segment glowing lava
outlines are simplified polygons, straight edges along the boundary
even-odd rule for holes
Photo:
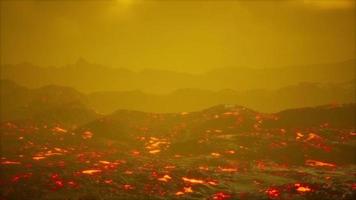
[[[165,175],[157,180],[161,181],[166,182],[167,182],[172,179],[169,175]]]
[[[301,184],[297,183],[293,186],[295,186],[297,191],[301,193],[310,192],[313,190],[309,187],[307,186],[302,186]]]
[[[188,182],[194,184],[204,184],[204,181],[202,180],[196,179],[192,179],[184,177],[182,177],[182,180],[186,182]]]
[[[85,174],[91,175],[96,174],[101,172],[101,170],[92,169],[90,170],[83,170],[82,173]]]
[[[306,163],[306,165],[314,167],[334,167],[337,165],[330,163],[325,162],[314,160],[307,160]]]
[[[217,192],[219,193],[215,193],[213,196],[213,199],[216,200],[224,200],[229,199],[232,197],[230,196],[232,195],[221,192]]]
[[[270,188],[266,190],[265,192],[269,197],[270,198],[274,199],[272,198],[278,198],[280,195],[280,191],[276,189],[272,188]]]
[[[3,165],[19,165],[22,163],[15,161],[4,161],[0,163]]]

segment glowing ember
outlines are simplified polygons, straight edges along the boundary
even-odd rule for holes
[[[184,192],[185,193],[192,193],[193,191],[191,187],[185,187],[183,188]]]
[[[85,174],[91,175],[96,174],[101,172],[101,170],[97,170],[93,169],[91,170],[83,170],[82,173]]]
[[[21,179],[29,179],[32,175],[32,173],[24,173],[26,174],[22,174],[16,175],[11,178],[11,182],[15,182],[14,183],[19,181]]]
[[[0,163],[3,165],[18,165],[22,163],[15,161],[14,161],[4,161]]]
[[[68,151],[67,150],[56,147],[53,149],[58,152],[67,153]]]
[[[60,127],[55,127],[51,130],[54,132],[59,133],[66,133],[69,132],[65,129]]]
[[[86,132],[82,133],[82,138],[85,139],[91,139],[93,135],[93,133],[89,131],[84,131]]]
[[[270,198],[276,198],[280,196],[280,191],[276,189],[270,188],[265,191],[266,193],[269,197]]]
[[[232,195],[221,192],[217,192],[219,193],[215,193],[213,196],[213,199],[216,200],[223,200],[231,198],[231,196]]]
[[[41,160],[47,158],[43,156],[36,156],[31,158],[34,160]]]
[[[212,154],[211,152],[211,156],[216,157],[218,157],[222,154],[213,152]]]
[[[306,163],[306,165],[314,167],[335,167],[336,165],[334,164],[323,162],[315,160],[307,160]]]
[[[175,169],[177,167],[173,165],[168,165],[163,168],[168,169]]]
[[[211,185],[215,185],[214,186],[218,185],[217,181],[208,181],[207,183]]]
[[[62,153],[58,153],[50,151],[47,151],[49,152],[42,154],[38,154],[41,155],[47,156],[60,155],[64,155]]]
[[[149,153],[152,154],[156,154],[160,152],[162,150],[157,149],[155,150],[150,150]]]
[[[352,183],[352,184],[351,186],[352,190],[356,190],[356,183]]]
[[[219,167],[219,170],[223,172],[236,172],[239,170],[236,168],[225,168]]]
[[[59,178],[59,174],[54,173],[54,174],[51,175],[51,179],[54,180],[60,179]]]
[[[75,188],[79,186],[78,185],[76,182],[72,181],[68,181],[67,183],[69,187]]]
[[[228,154],[233,154],[237,153],[233,150],[229,150],[225,152]]]
[[[113,182],[113,180],[111,179],[107,179],[109,180],[104,180],[104,183],[108,184],[112,184]]]
[[[133,190],[134,188],[134,186],[128,184],[124,184],[126,185],[123,185],[123,189],[126,190]]]
[[[312,190],[310,187],[306,186],[302,186],[301,184],[297,183],[293,186],[295,186],[297,191],[302,193],[307,192],[311,192]]]
[[[165,175],[157,180],[161,181],[166,182],[167,182],[172,179],[169,175]]]
[[[133,173],[133,171],[128,170],[127,169],[124,173],[128,175],[134,174]]]
[[[65,185],[64,184],[61,180],[57,180],[56,179],[55,184],[57,188],[61,188]]]
[[[160,150],[162,149],[166,149],[169,145],[171,143],[166,140],[168,139],[162,138],[150,137],[148,141],[146,143],[145,148],[150,151],[147,151],[151,154],[156,154],[162,151]]]
[[[196,179],[192,179],[184,177],[182,177],[182,180],[186,182],[188,182],[194,184],[204,184],[204,181],[202,180]]]
[[[180,195],[184,195],[184,192],[180,191],[179,191],[175,193],[175,195],[180,196]]]
[[[302,138],[303,137],[305,136],[301,133],[297,132],[296,135],[296,140],[298,140]]]
[[[140,155],[140,151],[134,150],[132,152],[131,150],[131,155],[135,156],[139,156]]]
[[[185,194],[186,193],[193,193],[193,191],[191,187],[184,187],[182,191],[179,191],[175,193],[175,195],[180,196]]]
[[[309,132],[308,137],[305,141],[316,140],[321,140],[322,138],[318,135],[314,133],[310,133]]]
[[[19,181],[21,177],[19,176],[16,176],[12,177],[11,181],[14,182],[18,182]]]
[[[208,171],[209,169],[209,167],[205,166],[199,166],[199,170],[201,170]]]
[[[111,162],[107,161],[99,161],[99,163],[109,165],[107,164],[111,164]]]

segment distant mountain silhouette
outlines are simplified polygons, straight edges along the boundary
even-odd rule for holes
[[[341,103],[346,103],[355,102],[355,88],[354,84],[345,83],[335,84],[325,84],[309,83],[305,82],[289,86],[274,90],[251,90],[243,91],[227,90],[215,91],[196,89],[183,89],[177,90],[169,94],[161,95],[148,94],[140,91],[114,92],[98,92],[89,94],[89,99],[92,106],[96,108],[99,112],[105,113],[109,113],[118,108],[124,109],[137,110],[149,112],[171,112],[196,111],[219,104],[234,104],[243,105],[252,108],[261,112],[276,112],[284,109],[328,104],[336,102]]]
[[[268,120],[264,122],[264,127],[271,128],[271,127],[298,128],[302,128],[322,126],[328,127],[339,128],[355,128],[356,124],[356,104],[345,104],[341,105],[328,105],[295,109],[291,109],[282,111],[275,114],[277,120]]]
[[[87,94],[82,93],[72,88],[52,85],[48,85],[37,89],[30,89],[18,85],[12,81],[4,80],[0,83],[1,90],[2,108],[2,113],[13,118],[19,118],[22,114],[20,110],[30,111],[29,109],[52,107],[69,104],[79,104],[103,114],[108,114],[120,109],[135,110],[147,112],[169,113],[198,111],[219,104],[227,104],[242,105],[251,108],[260,112],[271,113],[277,112],[285,109],[302,107],[315,106],[333,103],[350,103],[355,102],[354,94],[355,88],[354,84],[350,82],[334,84],[301,83],[274,90],[250,90],[246,91],[224,90],[216,92],[208,90],[194,89],[183,89],[177,90],[169,94],[149,94],[137,90],[122,92],[98,92]]]
[[[290,85],[294,85],[300,82],[343,82],[354,79],[355,73],[354,69],[355,65],[355,60],[351,60],[343,62],[315,65],[295,66],[279,68],[267,68],[263,69],[243,68],[223,68],[210,71],[206,73],[196,74],[181,73],[169,71],[148,69],[136,72],[123,68],[110,68],[102,65],[92,64],[80,58],[75,64],[69,65],[62,67],[49,67],[45,68],[26,63],[14,65],[5,65],[1,66],[1,79],[8,79],[31,88],[35,88],[50,84],[69,86],[84,92],[105,91],[122,91],[139,90],[151,93],[166,93],[183,88],[193,88],[218,91],[224,89],[231,89],[239,91],[243,90],[260,89],[276,89]]]
[[[29,120],[53,122],[82,124],[96,119],[99,115],[90,108],[88,106],[88,101],[86,96],[69,87],[63,87],[52,85],[43,87],[36,89],[29,89],[20,86],[10,81],[5,80],[1,80],[0,85],[0,91],[1,121],[12,120]]]

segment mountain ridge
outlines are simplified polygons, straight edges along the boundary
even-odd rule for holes
[[[69,103],[75,101],[80,102],[102,114],[108,114],[113,112],[118,109],[139,110],[139,111],[163,113],[186,112],[197,111],[220,104],[229,104],[242,105],[264,113],[273,113],[290,108],[294,108],[312,106],[335,103],[350,103],[355,102],[354,93],[354,84],[345,83],[335,84],[302,83],[281,88],[277,90],[253,90],[240,92],[230,89],[217,91],[189,88],[177,90],[169,94],[150,94],[139,90],[123,91],[98,92],[86,94],[68,86],[49,85],[34,89],[23,87],[11,81],[2,80],[1,83],[3,103],[8,102],[5,107],[12,108],[24,103],[28,98],[38,102],[43,100],[50,101],[54,104],[57,102],[62,103]]]
[[[159,94],[168,93],[181,88],[192,88],[212,90],[232,89],[240,91],[254,89],[276,89],[287,85],[296,84],[300,82],[319,82],[323,83],[330,82],[342,82],[354,79],[355,71],[354,69],[356,60],[349,60],[340,62],[316,65],[310,65],[279,68],[264,68],[264,69],[244,67],[231,67],[214,69],[204,73],[194,74],[155,69],[146,69],[139,71],[132,71],[126,68],[115,68],[97,64],[93,64],[83,59],[79,59],[76,63],[60,67],[42,67],[34,65],[30,63],[25,63],[14,65],[1,65],[1,79],[9,79],[32,88],[39,87],[50,84],[69,86],[87,93],[106,90],[113,90],[117,91],[130,90],[141,90],[145,92]]]

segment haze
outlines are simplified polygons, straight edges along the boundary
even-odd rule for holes
[[[140,0],[91,1],[19,1],[1,1],[1,64],[15,64],[25,62],[47,67],[52,66],[62,66],[75,63],[78,58],[82,57],[91,62],[118,68],[126,68],[132,70],[141,70],[146,68],[195,73],[208,71],[212,69],[230,67],[246,67],[265,68],[327,63],[355,59],[355,8],[354,1],[337,0],[313,1],[298,0],[292,1],[147,1]]]

